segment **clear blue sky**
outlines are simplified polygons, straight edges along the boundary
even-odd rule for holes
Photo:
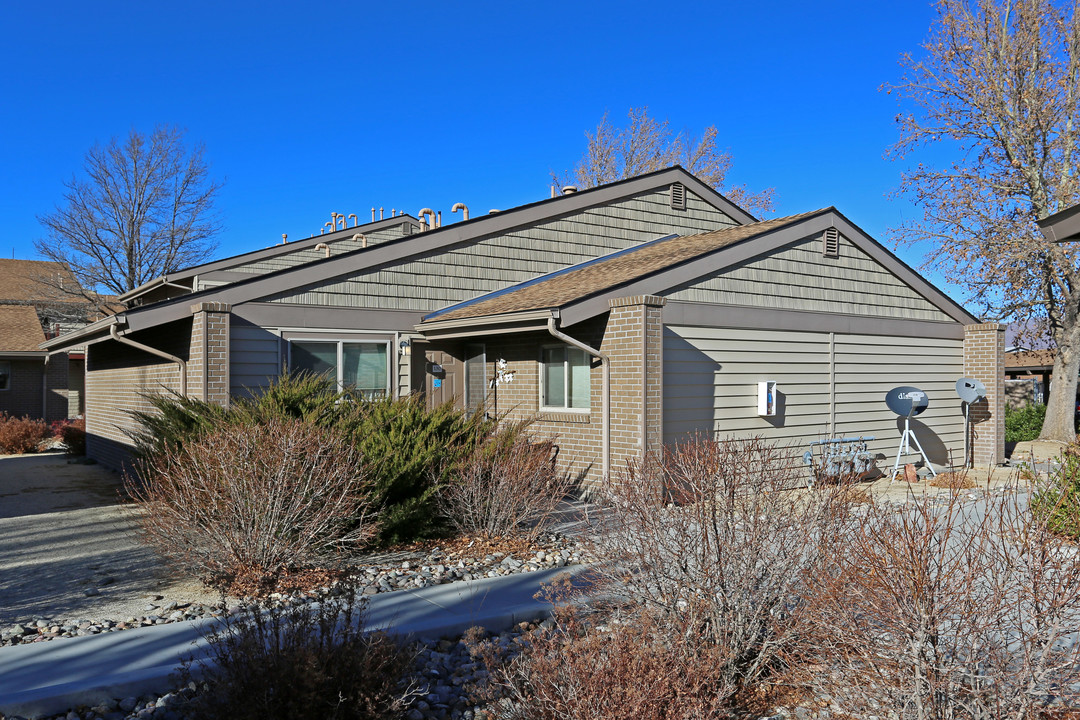
[[[713,123],[734,158],[733,183],[777,188],[779,216],[832,205],[885,244],[887,228],[914,214],[911,205],[887,198],[905,165],[882,158],[896,137],[897,100],[877,88],[900,77],[899,54],[918,50],[934,16],[927,2],[735,2],[359,3],[203,2],[102,2],[7,3],[3,8],[0,87],[0,226],[5,230],[2,257],[36,258],[31,241],[43,233],[35,218],[60,203],[64,180],[80,170],[84,153],[95,143],[161,122],[186,127],[189,140],[204,142],[215,175],[227,181],[218,205],[225,224],[217,256],[230,255],[317,233],[333,210],[369,219],[372,205],[415,212],[428,205],[444,212],[460,200],[478,213],[547,198],[550,172],[570,169],[584,149],[584,130],[594,128],[606,109],[620,119],[631,106],[648,105],[651,114],[694,133]],[[900,256],[915,267],[923,261],[919,249],[900,249]]]

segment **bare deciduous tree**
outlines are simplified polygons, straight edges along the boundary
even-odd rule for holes
[[[560,186],[571,185],[587,188],[628,178],[679,164],[706,183],[724,194],[735,203],[751,211],[769,211],[773,210],[775,190],[771,188],[757,193],[750,193],[745,186],[726,186],[725,178],[733,163],[730,154],[716,145],[717,128],[710,125],[699,138],[679,133],[673,135],[667,120],[659,121],[649,116],[646,107],[632,108],[628,113],[628,124],[624,127],[613,126],[606,112],[594,133],[586,132],[587,149],[576,167],[567,174],[552,177]]]
[[[903,243],[927,241],[932,245],[926,264],[942,273],[949,281],[968,287],[970,299],[981,304],[988,315],[1047,328],[1058,350],[1053,371],[1054,380],[1041,438],[1068,441],[1076,437],[1073,423],[1078,370],[1080,366],[1080,247],[1049,244],[1039,232],[1035,222],[1080,200],[1076,163],[1077,123],[1080,106],[1080,16],[1075,5],[1042,0],[938,0],[938,21],[922,47],[923,59],[904,56],[905,75],[898,84],[886,86],[914,106],[914,111],[897,117],[903,134],[891,153],[901,158],[927,144],[946,143],[956,148],[960,159],[945,168],[919,164],[903,176],[900,192],[921,208],[922,218],[893,230],[894,238]]]
[[[47,236],[34,242],[38,252],[46,258],[69,266],[81,287],[59,287],[66,293],[77,294],[93,302],[99,301],[94,291],[122,294],[154,278],[201,261],[214,249],[211,239],[220,227],[212,206],[222,183],[211,179],[202,146],[186,147],[182,129],[161,125],[147,135],[132,130],[124,141],[114,138],[107,144],[94,146],[85,154],[84,177],[74,177],[65,183],[64,205],[38,219],[47,231]]]

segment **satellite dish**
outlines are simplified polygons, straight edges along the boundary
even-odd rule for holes
[[[928,398],[925,392],[911,386],[901,386],[892,389],[887,394],[885,400],[890,410],[903,417],[910,417],[920,414],[928,408]]]
[[[986,396],[986,386],[980,381],[973,378],[961,378],[956,382],[955,389],[962,401],[970,404],[978,401]]]

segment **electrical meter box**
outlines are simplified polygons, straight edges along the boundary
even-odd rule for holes
[[[757,396],[758,414],[761,416],[771,417],[776,415],[777,395],[777,385],[776,381],[766,381],[757,382],[758,389]]]

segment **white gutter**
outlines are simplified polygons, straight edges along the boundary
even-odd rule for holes
[[[602,372],[602,475],[605,482],[609,480],[610,464],[610,361],[607,355],[557,330],[555,326],[556,317],[549,317],[547,327],[549,334],[556,338],[585,352],[601,360]]]
[[[119,335],[117,331],[117,324],[109,325],[110,334],[111,338],[119,342],[143,351],[163,358],[177,364],[179,368],[180,378],[180,394],[183,398],[187,396],[187,368],[186,361],[176,356],[171,355],[160,350]]]

